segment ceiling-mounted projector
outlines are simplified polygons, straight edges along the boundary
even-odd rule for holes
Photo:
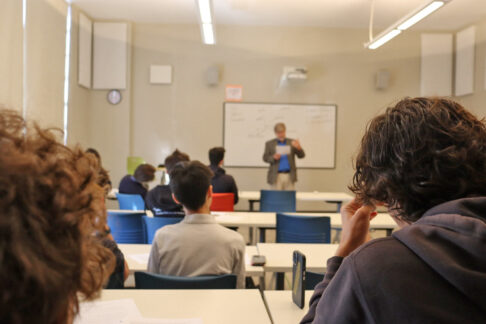
[[[281,81],[297,81],[306,80],[307,78],[307,68],[303,67],[297,67],[285,66],[283,69],[283,73],[281,79]]]

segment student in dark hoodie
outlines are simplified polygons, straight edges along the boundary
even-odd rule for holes
[[[316,288],[310,303],[310,310],[301,323],[486,323],[486,199],[486,125],[454,101],[443,99],[414,98],[405,99],[372,120],[363,138],[356,162],[356,170],[351,189],[358,197],[342,210],[343,226],[342,239],[335,256],[327,260],[327,272],[323,281]],[[401,228],[390,237],[367,242],[370,219],[374,216],[373,205],[384,204]]]
[[[214,175],[211,181],[213,188],[214,193],[234,193],[234,204],[237,204],[239,199],[238,194],[238,190],[234,178],[230,175],[226,174],[226,171],[221,167],[223,163],[225,151],[224,147],[215,147],[209,150],[209,155],[210,165],[209,167],[212,171]]]
[[[146,196],[145,201],[147,208],[151,210],[155,217],[174,216],[184,216],[183,206],[175,202],[172,197],[172,192],[169,185],[162,184],[155,187],[148,192]],[[173,153],[166,158],[164,162],[166,170],[169,176],[170,177],[175,165],[180,162],[190,161],[189,155],[176,149]]]

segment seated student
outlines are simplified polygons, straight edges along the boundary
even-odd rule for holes
[[[223,163],[225,151],[224,147],[215,147],[209,150],[210,168],[214,174],[211,183],[213,187],[213,193],[234,193],[234,204],[238,204],[238,191],[235,180],[231,175],[227,175],[225,170],[221,167]]]
[[[342,209],[343,227],[342,239],[335,257],[328,259],[326,277],[316,288],[310,303],[310,310],[301,323],[486,323],[486,257],[486,128],[483,120],[479,120],[455,101],[444,99],[414,98],[402,100],[371,121],[363,138],[356,162],[356,168],[351,189],[358,197]],[[390,237],[373,240],[367,244],[369,224],[374,206],[383,203],[401,228]]]
[[[172,196],[172,192],[169,185],[162,184],[155,187],[148,192],[145,201],[147,208],[152,211],[152,212],[155,217],[168,215],[177,216],[184,216],[183,207],[174,201]],[[188,155],[176,149],[174,152],[165,159],[165,165],[167,173],[171,178],[171,173],[177,163],[190,160]]]
[[[97,173],[95,159],[78,148],[70,149],[58,142],[59,134],[26,123],[17,112],[2,110],[0,114],[0,278],[0,323],[18,324],[37,323],[71,323],[78,310],[79,301],[96,297],[114,266],[114,258],[111,252],[103,247],[93,234],[102,230],[107,218],[103,205],[104,192],[97,183]]]
[[[119,193],[128,194],[136,194],[142,196],[144,199],[148,190],[148,183],[154,180],[156,169],[152,165],[148,164],[140,164],[135,170],[133,175],[128,175],[124,176],[120,182],[119,187]]]
[[[171,173],[170,185],[175,200],[183,205],[186,215],[183,221],[177,224],[165,226],[157,231],[153,241],[148,264],[148,271],[160,274],[191,277],[205,275],[212,275],[233,274],[237,275],[237,288],[244,288],[245,282],[245,244],[241,235],[218,224],[210,213],[212,190],[210,183],[212,173],[209,168],[198,161],[178,163]]]

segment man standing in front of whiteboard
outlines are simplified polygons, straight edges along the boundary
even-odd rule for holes
[[[271,185],[273,190],[296,190],[294,185],[297,180],[297,176],[295,160],[295,155],[299,158],[305,157],[305,154],[298,140],[294,140],[286,137],[286,127],[284,123],[277,123],[274,127],[276,138],[266,142],[263,157],[264,161],[270,164],[267,177],[267,182]]]

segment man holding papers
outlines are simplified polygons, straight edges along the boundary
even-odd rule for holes
[[[297,180],[295,157],[302,158],[306,156],[298,140],[294,140],[286,137],[286,127],[284,123],[277,123],[274,128],[276,138],[266,142],[263,157],[264,161],[270,164],[267,177],[267,182],[271,185],[273,190],[294,190],[294,185]]]

